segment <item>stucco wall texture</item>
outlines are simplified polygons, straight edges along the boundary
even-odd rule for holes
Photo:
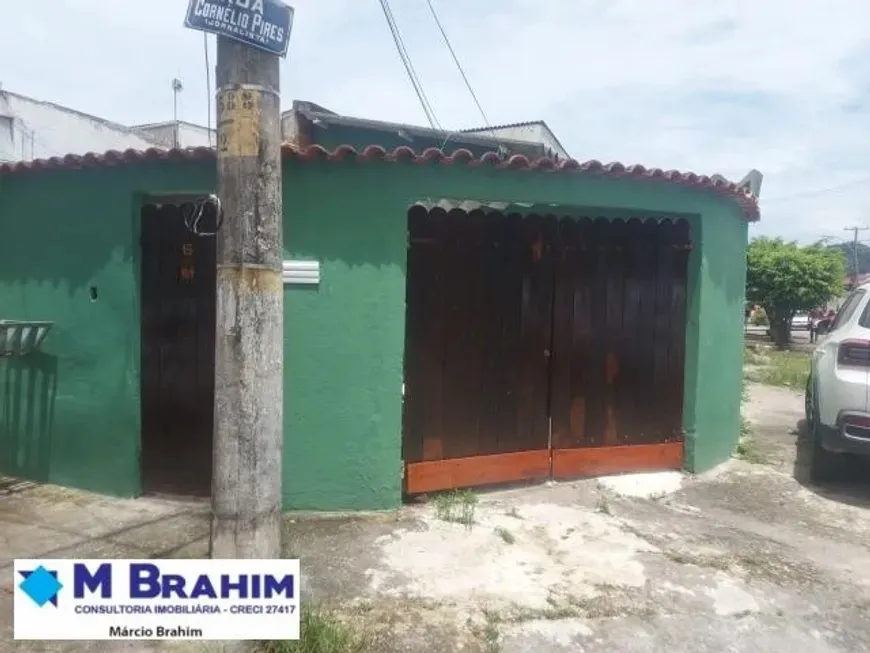
[[[445,197],[565,207],[560,213],[620,217],[688,217],[695,245],[690,256],[685,400],[686,469],[704,470],[728,458],[738,438],[742,353],[742,325],[747,227],[736,204],[712,194],[649,181],[601,178],[589,175],[379,162],[291,162],[284,167],[285,257],[321,260],[321,283],[318,287],[286,287],[285,431],[284,496],[286,509],[389,509],[401,502],[401,427],[405,304],[406,214],[412,202]],[[215,185],[214,163],[155,161],[112,168],[52,171],[0,177],[0,319],[52,320],[56,324],[38,355],[0,360],[0,472],[119,496],[139,495],[140,401],[139,214],[144,194],[213,192]]]

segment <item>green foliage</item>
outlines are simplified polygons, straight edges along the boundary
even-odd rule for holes
[[[809,310],[823,305],[844,292],[843,282],[845,275],[844,257],[841,251],[818,244],[803,246],[777,238],[759,237],[750,242],[747,253],[747,300],[762,305],[770,323],[771,333],[778,344],[786,344],[789,339],[789,325],[796,312]]]

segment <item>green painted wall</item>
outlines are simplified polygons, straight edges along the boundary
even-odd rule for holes
[[[186,169],[181,176],[177,167],[147,165],[131,169],[114,168],[34,174],[3,178],[0,200],[0,319],[55,320],[41,355],[17,359],[0,359],[0,471],[126,497],[139,491],[138,457],[139,441],[139,366],[138,245],[135,227],[135,193],[156,188],[179,189],[184,183],[210,185],[204,170]],[[90,288],[97,288],[97,301],[91,301]]]
[[[395,177],[387,184],[377,167],[315,164],[285,169],[285,247],[289,256],[321,260],[321,285],[317,288],[294,287],[286,290],[286,353],[285,414],[287,433],[285,444],[285,494],[287,507],[302,509],[378,509],[398,506],[401,498],[401,397],[404,327],[405,214],[408,198],[388,190],[395,187]]]
[[[406,210],[413,201],[440,197],[591,207],[624,215],[651,212],[690,214],[698,246],[693,250],[687,360],[688,385],[685,409],[690,469],[703,469],[729,456],[739,432],[743,278],[746,226],[730,203],[708,194],[660,184],[562,174],[498,171],[460,166],[291,162],[284,169],[286,258],[316,258],[323,264],[320,287],[286,289],[285,504],[290,509],[371,509],[396,507],[400,500],[401,422]],[[214,183],[213,165],[162,162],[115,168],[0,177],[0,319],[50,319],[58,323],[38,358],[0,361],[0,471],[123,496],[138,494],[139,401],[138,210],[143,193],[210,191]],[[98,288],[98,300],[90,299],[90,286]]]
[[[687,357],[684,403],[684,426],[686,433],[686,466],[690,471],[701,472],[727,460],[733,452],[739,439],[743,356],[743,316],[745,292],[745,264],[749,225],[741,217],[738,209],[729,203],[712,203],[703,215],[695,249],[690,260],[690,277],[697,280],[690,289],[689,317],[696,322],[688,329],[687,351],[696,351],[695,357]]]

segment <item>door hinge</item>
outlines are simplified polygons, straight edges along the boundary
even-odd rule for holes
[[[400,477],[403,482],[405,480],[406,468],[404,460],[399,461],[401,464]]]

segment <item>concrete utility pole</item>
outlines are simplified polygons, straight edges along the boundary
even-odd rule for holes
[[[283,363],[282,186],[280,118],[279,57],[219,35],[217,42],[218,192],[225,220],[217,235],[217,279],[214,444],[210,554],[212,558],[281,558],[282,477],[283,461]]]
[[[845,227],[844,230],[853,232],[853,269],[852,282],[853,288],[857,286],[860,273],[859,268],[858,245],[859,244],[858,235],[859,231],[870,229],[868,226],[854,226],[850,227]]]

